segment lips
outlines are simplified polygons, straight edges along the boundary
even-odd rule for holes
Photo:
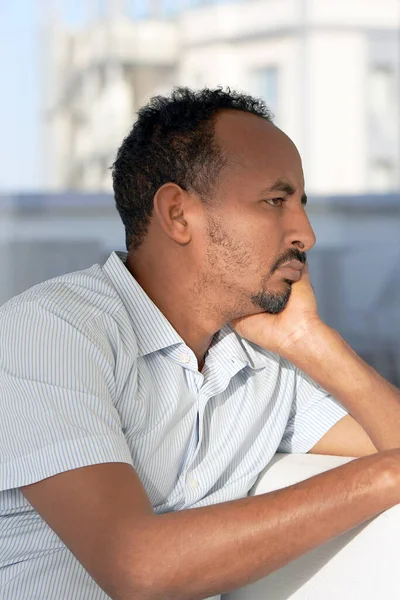
[[[297,260],[293,260],[283,264],[277,270],[285,277],[283,278],[293,281],[298,281],[301,277],[302,269],[303,271],[305,264]]]
[[[293,260],[289,262],[287,262],[285,263],[280,266],[279,269],[286,268],[290,268],[295,270],[302,271],[303,270],[305,265],[301,262],[297,260]]]

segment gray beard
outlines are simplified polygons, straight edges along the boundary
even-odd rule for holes
[[[256,295],[251,297],[252,302],[259,308],[263,309],[266,312],[272,314],[277,314],[283,311],[287,304],[291,294],[291,281],[287,281],[288,285],[288,289],[283,293],[279,294],[271,292],[265,292],[267,291],[260,292]]]

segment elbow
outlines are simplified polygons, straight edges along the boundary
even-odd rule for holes
[[[128,535],[114,536],[113,548],[108,547],[109,553],[107,559],[101,561],[103,568],[99,569],[99,578],[95,579],[112,600],[190,600],[191,591],[181,588],[186,588],[187,582],[180,568],[180,557],[175,556],[169,541],[160,541],[160,537],[153,535],[151,522],[149,519],[144,525]],[[159,535],[159,521],[155,523]]]
[[[157,588],[151,581],[142,579],[141,575],[131,573],[129,577],[118,577],[118,575],[114,574],[113,580],[108,579],[108,581],[102,583],[101,587],[112,600],[160,600],[163,598],[162,591]]]
[[[139,561],[135,561],[131,559],[129,563],[125,563],[122,568],[112,568],[105,580],[100,583],[102,588],[112,600],[177,600],[176,594],[169,594],[165,584],[166,583],[161,573],[157,572],[157,568],[156,561],[150,559],[149,561],[143,558]]]

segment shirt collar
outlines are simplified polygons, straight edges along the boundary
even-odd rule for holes
[[[127,256],[126,252],[114,251],[104,265],[103,269],[116,288],[131,320],[137,339],[139,357],[176,344],[185,343],[164,315],[148,296],[143,289],[125,266]]]
[[[128,313],[134,328],[137,339],[139,357],[178,344],[186,345],[184,341],[164,315],[148,296],[126,267],[127,253],[120,251],[113,251],[103,266],[103,269],[115,287]],[[242,367],[246,366],[257,369],[266,367],[271,359],[271,354],[241,337],[228,323],[216,333],[207,353],[214,354],[219,361],[234,361]]]

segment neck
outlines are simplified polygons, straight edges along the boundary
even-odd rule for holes
[[[215,315],[215,306],[211,299],[205,297],[206,289],[200,289],[198,280],[193,280],[193,267],[186,269],[180,263],[179,274],[176,266],[172,269],[161,263],[159,257],[156,259],[128,255],[126,266],[132,275],[150,298],[168,320],[187,345],[195,354],[201,371],[204,365],[204,357],[210,345],[214,335],[226,322]]]

